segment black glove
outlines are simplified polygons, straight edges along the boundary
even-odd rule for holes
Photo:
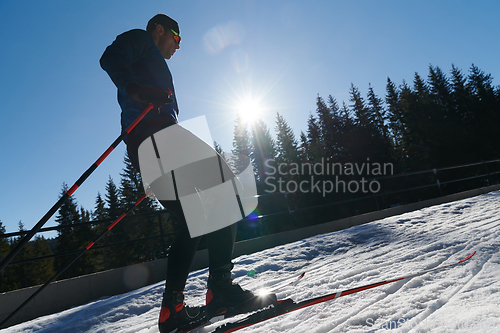
[[[173,99],[170,98],[171,92],[168,88],[165,90],[159,87],[145,87],[140,85],[136,83],[129,83],[126,88],[126,93],[130,96],[135,100],[147,104],[151,103],[157,108],[158,108],[166,104],[173,103]]]

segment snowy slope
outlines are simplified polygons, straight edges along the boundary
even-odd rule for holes
[[[500,332],[500,191],[484,195],[428,208],[341,231],[314,237],[254,254],[237,258],[233,272],[237,282],[250,289],[256,289],[288,279],[301,271],[307,272],[299,288],[282,291],[278,296],[301,300],[337,290],[347,289],[455,262],[477,249],[477,254],[463,265],[387,285],[294,312],[241,331],[246,332],[404,332]],[[153,333],[158,332],[156,325],[163,284],[159,283],[125,294],[103,299],[56,314],[44,317],[6,329],[0,332],[130,332]],[[203,303],[207,271],[202,269],[190,275],[186,292],[188,304]],[[248,277],[247,272],[253,269],[257,272],[254,277]]]

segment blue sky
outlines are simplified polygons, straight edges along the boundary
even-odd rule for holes
[[[384,97],[387,76],[397,84],[412,82],[415,72],[426,78],[430,63],[449,73],[452,63],[466,73],[472,63],[493,76],[495,85],[499,84],[500,71],[498,34],[500,30],[500,1],[392,1],[387,0],[319,1],[147,1],[113,0],[66,1],[2,0],[0,4],[0,93],[2,109],[0,113],[0,140],[2,149],[0,205],[0,218],[8,232],[16,231],[20,219],[29,230],[57,200],[63,181],[71,186],[78,178],[120,134],[120,110],[116,100],[116,89],[99,64],[100,55],[119,33],[136,28],[145,28],[147,21],[157,13],[164,13],[179,21],[182,37],[181,48],[168,63],[174,77],[181,120],[206,115],[214,139],[227,151],[231,150],[232,134],[236,111],[243,100],[252,99],[258,105],[262,117],[273,129],[276,112],[280,112],[298,135],[305,130],[308,115],[315,110],[315,97],[333,95],[340,103],[349,99],[348,91],[352,82],[366,95],[370,83],[379,97]],[[74,194],[79,204],[91,211],[98,191],[102,193],[109,175],[119,184],[125,150],[122,143]]]

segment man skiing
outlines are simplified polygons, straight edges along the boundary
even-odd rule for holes
[[[121,119],[122,128],[127,128],[141,113],[148,104],[153,103],[155,109],[149,112],[129,134],[125,139],[128,155],[135,168],[139,170],[138,147],[147,138],[159,131],[178,122],[178,108],[172,76],[165,59],[170,59],[180,47],[180,30],[177,22],[164,14],[158,14],[148,22],[146,30],[134,29],[119,35],[113,43],[107,47],[100,60],[101,66],[108,74],[118,90],[118,101],[122,110]],[[161,204],[173,215],[177,218],[181,227],[169,251],[166,282],[159,319],[160,332],[177,332],[179,328],[226,313],[248,312],[275,302],[274,295],[265,300],[260,300],[251,292],[243,289],[232,281],[231,272],[233,265],[231,261],[236,231],[236,224],[219,230],[206,235],[209,253],[209,268],[208,289],[206,297],[206,307],[185,307],[183,292],[194,255],[201,237],[191,238],[180,202],[161,200]]]

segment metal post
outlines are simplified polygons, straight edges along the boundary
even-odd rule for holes
[[[433,169],[433,173],[434,173],[437,185],[439,190],[440,196],[443,196],[443,193],[439,179],[437,175],[437,169]]]

